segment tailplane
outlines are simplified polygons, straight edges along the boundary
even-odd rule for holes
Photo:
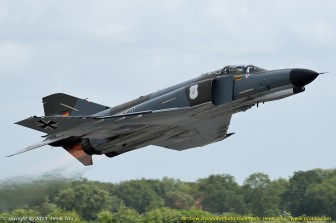
[[[83,164],[83,165],[88,166],[93,164],[92,157],[92,156],[85,153],[80,143],[70,146],[63,146],[63,148],[67,151],[79,161]]]
[[[85,153],[80,143],[75,144],[71,143],[69,144],[65,143],[62,147],[79,161],[83,164],[83,165],[88,166],[93,164],[92,157],[92,156]],[[39,142],[25,148],[7,156],[8,157],[14,156],[19,154],[22,153],[47,145],[51,145],[51,146],[55,145],[54,143],[58,144],[63,141],[66,140],[71,139],[64,136],[53,136],[55,137],[48,138],[41,142]]]

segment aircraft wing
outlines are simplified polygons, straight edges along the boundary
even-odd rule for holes
[[[110,124],[113,130],[106,128],[110,133],[112,132],[116,135],[122,135],[121,139],[115,142],[129,145],[134,148],[139,148],[150,145],[154,145],[175,150],[182,150],[206,145],[213,142],[222,140],[231,135],[227,133],[233,111],[224,112],[223,109],[210,105],[206,105],[195,109],[184,108],[182,109],[158,110],[145,114],[139,116],[135,116],[116,119]],[[127,148],[121,148],[118,152],[128,151]],[[100,133],[108,135],[108,132],[101,131]]]
[[[177,150],[183,150],[191,148],[203,146],[214,142],[223,140],[231,135],[227,133],[231,118],[231,114],[226,116],[221,116],[210,120],[204,119],[197,119],[197,123],[191,123],[193,124],[186,123],[182,123],[176,126],[176,134],[173,134],[173,136],[166,138],[158,142],[153,143],[153,145],[161,146],[162,147]]]

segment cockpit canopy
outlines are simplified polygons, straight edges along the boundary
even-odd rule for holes
[[[237,74],[252,73],[261,72],[259,71],[264,71],[266,70],[253,65],[227,65],[229,66],[225,66],[221,71],[221,74]]]
[[[263,71],[265,71],[265,69],[260,68],[256,66],[250,64],[248,65],[229,65],[224,67],[224,68],[209,72],[202,75],[217,75],[234,74],[255,73]]]

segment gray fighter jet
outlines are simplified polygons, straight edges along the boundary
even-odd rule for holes
[[[151,145],[177,150],[182,150],[202,146],[223,140],[234,133],[227,133],[231,117],[234,113],[245,111],[258,103],[271,101],[280,99],[300,93],[305,90],[304,86],[313,81],[320,74],[311,70],[296,68],[292,69],[266,70],[253,65],[228,66],[202,75],[193,79],[167,88],[114,107],[110,107],[91,102],[61,93],[54,94],[43,98],[43,103],[45,115],[40,117],[34,116],[15,123],[45,133],[44,140],[8,156],[11,156],[46,145],[63,148],[85,165],[92,165],[92,155],[100,155],[104,154],[108,157],[113,157],[137,149]]]

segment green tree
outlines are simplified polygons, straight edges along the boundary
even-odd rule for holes
[[[226,174],[224,175],[212,175],[207,178],[199,180],[199,191],[202,195],[201,199],[201,203],[204,209],[211,212],[216,213],[230,212],[241,213],[243,212],[245,208],[244,206],[243,197],[241,193],[239,185],[235,181],[234,177]]]
[[[148,223],[179,223],[182,215],[181,215],[180,211],[164,207],[162,208],[160,208],[152,210],[146,213],[144,217],[143,218],[143,222]]]
[[[100,223],[112,223],[113,221],[113,214],[109,211],[104,210],[100,211],[97,215],[97,218],[99,222]]]
[[[192,223],[196,222],[199,223],[214,223],[219,221],[211,221],[208,219],[206,219],[207,218],[214,217],[214,215],[213,214],[203,210],[191,209],[189,210],[182,210],[180,211],[181,215],[181,222]],[[185,220],[186,217],[188,219],[188,217],[196,218],[200,218],[198,220],[194,221],[195,220]],[[204,220],[200,220],[203,218],[206,218]]]
[[[31,217],[33,219],[39,216],[41,216],[39,212],[35,210],[27,209],[17,209],[10,212],[4,212],[0,214],[0,221],[3,222],[20,222],[27,223],[32,221],[30,221]]]
[[[83,222],[79,216],[75,211],[67,211],[59,209],[55,209],[53,212],[47,215],[48,219],[52,222],[67,223],[71,222],[74,223],[78,223]]]
[[[135,210],[127,207],[123,205],[121,205],[118,210],[117,212],[112,215],[112,223],[125,223],[123,222],[132,223],[141,223],[142,221],[142,216]]]
[[[296,216],[307,214],[309,207],[306,201],[306,193],[309,187],[319,183],[322,181],[321,170],[310,170],[308,171],[301,171],[295,172],[293,176],[289,180],[289,184],[283,196],[283,203],[285,203],[289,212]]]
[[[47,174],[37,178],[32,179],[28,177],[26,178],[24,177],[10,178],[0,182],[0,212],[5,211],[9,211],[20,208],[37,206],[44,202],[48,201],[61,190],[66,187],[66,186],[69,181],[69,179],[63,177],[55,176],[51,176]]]
[[[285,209],[285,204],[283,204],[283,202],[282,197],[288,187],[289,183],[287,179],[280,178],[271,182],[268,189],[268,193],[272,198],[272,205],[269,205],[274,207],[273,210],[277,210],[272,214],[274,216],[282,214]]]
[[[95,219],[99,211],[104,210],[104,209],[109,210],[111,206],[111,199],[109,196],[108,192],[100,188],[99,185],[93,184],[88,184],[84,182],[73,187],[70,187],[65,190],[60,192],[56,200],[56,204],[60,207],[68,211],[76,211],[83,219],[90,220]]]
[[[281,210],[280,205],[281,200],[280,197],[284,190],[285,186],[284,182],[282,181],[273,182],[269,179],[268,175],[261,173],[252,174],[245,180],[243,188],[244,188],[244,196],[247,207],[248,212],[253,214],[257,216],[276,216],[281,214]]]
[[[167,193],[173,191],[181,191],[187,193],[191,192],[190,191],[190,187],[187,183],[183,182],[180,180],[172,178],[164,177],[160,182],[160,191],[158,194],[162,197],[166,196]]]
[[[13,216],[26,216],[31,217],[38,216],[41,214],[38,211],[30,209],[16,209],[11,212],[9,214]]]
[[[188,183],[180,181],[181,180],[165,177],[159,182],[159,190],[155,189],[160,197],[164,199],[165,203],[166,206],[175,209],[189,209],[195,205],[195,199],[198,195],[198,189],[195,190],[195,186],[194,188],[195,183]]]
[[[325,180],[323,182],[319,184],[315,184],[308,188],[306,195],[306,200],[308,208],[307,214],[308,214],[312,216],[328,216],[333,218],[334,220],[336,217],[336,176],[335,176]]]
[[[46,216],[52,213],[54,213],[60,210],[61,210],[57,205],[49,202],[43,202],[42,204],[38,205],[36,209],[40,212],[41,216]]]
[[[194,198],[190,195],[184,192],[180,191],[168,191],[166,195],[166,202],[165,202],[168,207],[176,209],[189,209],[193,207],[194,205]]]
[[[133,181],[124,182],[118,185],[116,193],[123,200],[127,207],[133,208],[139,212],[139,213],[143,213],[146,211],[160,207],[164,206],[164,202],[162,198],[157,194],[145,180],[131,180]]]

